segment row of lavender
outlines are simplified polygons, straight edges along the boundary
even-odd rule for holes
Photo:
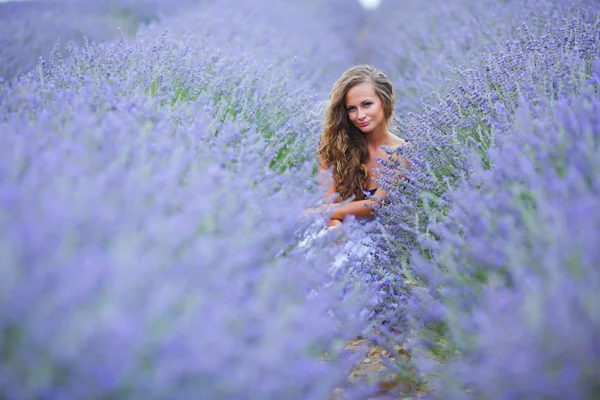
[[[0,2],[0,60],[0,78],[10,79],[35,67],[40,56],[46,55],[59,37],[65,43],[72,41],[79,45],[83,44],[84,36],[96,41],[105,41],[118,37],[118,27],[128,34],[135,34],[140,24],[156,20],[161,15],[169,14],[187,4],[183,0],[170,4],[162,0],[100,0],[92,2],[86,1],[61,1],[33,0],[31,1],[16,1]]]
[[[337,386],[343,385],[355,359],[343,352],[346,341],[368,329],[369,289],[340,273],[333,277],[326,271],[338,249],[327,237],[309,249],[296,246],[308,224],[303,210],[316,199],[313,152],[320,127],[313,114],[323,96],[318,91],[351,62],[352,55],[333,31],[345,22],[318,3],[218,1],[187,8],[140,29],[136,36],[109,42],[59,45],[31,71],[0,86],[0,398],[14,399],[146,398],[150,399],[287,398],[323,399]]]
[[[600,97],[600,23],[597,4],[582,2],[465,2],[461,8],[453,4],[440,4],[443,15],[415,12],[419,29],[412,30],[410,20],[389,8],[371,17],[377,21],[403,21],[407,24],[380,23],[389,39],[386,43],[404,43],[403,48],[370,49],[390,69],[400,90],[400,114],[424,99],[426,89],[439,90],[418,113],[407,113],[399,119],[400,133],[412,144],[401,153],[409,160],[408,183],[381,181],[395,204],[380,210],[381,221],[375,234],[377,259],[364,274],[377,283],[381,299],[381,314],[396,329],[383,341],[383,345],[402,344],[411,355],[395,361],[397,382],[410,382],[398,390],[429,390],[438,398],[569,398],[590,399],[599,396],[600,350],[600,315],[598,311],[600,220]],[[444,36],[422,30],[431,25],[453,34]],[[470,12],[487,6],[486,13]]]
[[[441,1],[430,2],[426,10],[419,0],[403,0],[401,7],[396,2],[383,0],[377,11],[366,16],[364,33],[359,43],[357,56],[359,60],[375,63],[388,73],[397,90],[398,114],[403,117],[408,113],[418,111],[423,103],[435,104],[437,93],[444,93],[451,89],[455,68],[482,68],[485,62],[484,56],[494,51],[497,47],[514,38],[515,31],[525,22],[532,35],[541,35],[547,23],[556,23],[562,19],[576,16],[579,10],[594,10],[598,8],[596,0],[580,0],[564,1],[542,0],[507,1],[487,0],[477,2],[469,0]]]

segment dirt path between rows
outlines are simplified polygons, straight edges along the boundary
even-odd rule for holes
[[[412,382],[406,381],[401,381],[397,375],[388,369],[385,361],[394,361],[396,357],[410,357],[400,346],[396,346],[395,350],[396,354],[391,356],[389,351],[380,346],[373,345],[368,339],[355,339],[348,343],[345,348],[355,352],[359,351],[364,352],[366,347],[368,350],[364,358],[358,363],[355,366],[348,377],[347,383],[352,384],[363,383],[376,388],[377,392],[372,396],[368,397],[369,400],[398,399],[408,400],[421,398],[425,393]],[[336,400],[344,400],[344,390],[339,388],[334,391],[332,398]],[[412,393],[410,396],[405,393]]]

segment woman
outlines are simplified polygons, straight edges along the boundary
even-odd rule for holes
[[[378,177],[375,169],[379,167],[377,159],[386,159],[390,156],[380,147],[396,148],[407,143],[389,131],[388,126],[394,107],[394,91],[391,83],[384,73],[369,65],[360,65],[348,69],[335,83],[331,92],[323,131],[320,138],[319,149],[319,168],[321,175],[332,168],[333,180],[326,190],[326,200],[338,203],[353,199],[342,205],[335,206],[327,224],[329,228],[341,225],[345,217],[351,215],[361,219],[374,218],[372,206],[378,204],[387,199],[386,193],[376,185],[375,181]],[[402,163],[407,167],[406,162],[402,159]]]

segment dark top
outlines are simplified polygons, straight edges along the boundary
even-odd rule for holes
[[[368,189],[363,190],[365,197],[369,196],[373,196],[377,189],[378,188],[372,188],[374,189],[366,190]]]

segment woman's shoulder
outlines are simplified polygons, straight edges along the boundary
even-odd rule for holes
[[[392,148],[390,149],[395,149],[399,147],[408,145],[407,141],[392,133],[390,133],[390,138],[388,147]]]
[[[397,136],[392,133],[391,135],[389,148],[390,147],[393,151],[394,150],[400,147],[407,146],[409,143],[405,140]],[[393,160],[400,162],[406,168],[408,168],[408,164],[404,158],[404,157],[394,152],[391,156]]]

